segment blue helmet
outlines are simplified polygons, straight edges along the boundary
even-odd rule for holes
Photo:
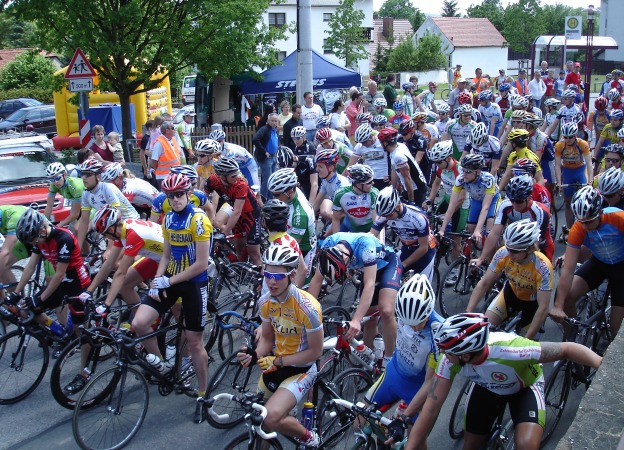
[[[399,110],[403,110],[405,109],[405,105],[403,102],[399,101],[395,101],[393,105],[393,108],[395,111]]]
[[[511,87],[512,86],[508,83],[501,83],[499,86],[499,91],[502,92],[509,91]]]

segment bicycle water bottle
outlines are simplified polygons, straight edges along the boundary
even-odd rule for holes
[[[175,357],[176,353],[176,346],[172,344],[168,344],[166,347],[165,357],[166,361],[170,361],[171,360]]]
[[[301,412],[301,423],[306,429],[311,431],[313,429],[314,421],[315,407],[312,402],[306,402],[303,404],[303,408]]]
[[[374,356],[376,361],[379,361],[383,359],[384,355],[385,346],[383,338],[380,334],[379,335],[378,333],[374,339]]]
[[[355,353],[367,364],[370,364],[374,356],[374,351],[369,348],[362,342],[354,341],[358,344],[355,349]]]
[[[405,412],[407,410],[408,404],[404,402],[400,402],[397,407],[393,416],[393,418],[400,418]]]

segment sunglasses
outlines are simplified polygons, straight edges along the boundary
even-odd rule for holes
[[[63,176],[64,175],[60,174],[55,177],[50,178],[50,181],[53,182],[60,181]]]
[[[473,174],[477,172],[474,170],[463,169],[463,173],[466,174]]]
[[[525,202],[527,200],[525,199],[510,199],[511,202],[516,204],[520,204]]]
[[[563,136],[564,139],[573,139],[577,136]]]
[[[198,152],[197,157],[200,158],[207,158],[211,155],[205,154],[199,154]]]
[[[508,253],[513,254],[519,254],[525,251],[527,250],[522,250],[514,249],[507,247],[506,248],[508,252]]]
[[[616,164],[621,162],[621,159],[613,158],[605,158],[605,161],[608,163]]]
[[[169,199],[178,199],[186,195],[187,192],[185,191],[179,191],[175,192],[167,193],[166,196]]]
[[[285,273],[274,273],[266,271],[264,273],[264,277],[269,280],[281,281],[290,275],[294,272],[294,269],[290,271]]]
[[[526,171],[522,170],[513,170],[513,175],[515,176],[519,176],[526,175],[527,173]]]
[[[580,223],[583,224],[588,224],[594,221],[598,216],[595,217],[587,220],[580,221],[582,220],[577,221]]]

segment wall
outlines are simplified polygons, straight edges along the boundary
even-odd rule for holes
[[[425,89],[428,83],[432,81],[438,83],[448,83],[447,72],[444,70],[434,70],[436,71],[414,72],[404,72],[400,73],[400,85],[409,81],[409,78],[414,75],[418,77],[419,82],[418,83],[419,87]]]
[[[624,2],[621,0],[602,0],[601,4],[600,25],[599,24],[600,35],[613,37],[619,45],[619,49],[615,50],[606,50],[600,59],[607,61],[624,61],[624,27],[622,27],[622,17],[624,17]]]
[[[468,48],[456,48],[451,57],[451,67],[455,67],[457,63],[462,65],[461,73],[464,78],[471,79],[475,77],[475,69],[478,67],[482,69],[484,75],[488,74],[492,79],[498,76],[499,69],[507,69],[508,65],[507,56],[508,52],[508,48],[489,47],[470,47]]]

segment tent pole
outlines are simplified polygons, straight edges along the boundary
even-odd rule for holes
[[[304,92],[313,92],[313,77],[312,54],[311,31],[311,0],[297,0],[298,21],[297,24],[298,29],[297,40],[297,56],[296,60],[297,64],[296,79],[296,99],[298,104],[304,104]]]

